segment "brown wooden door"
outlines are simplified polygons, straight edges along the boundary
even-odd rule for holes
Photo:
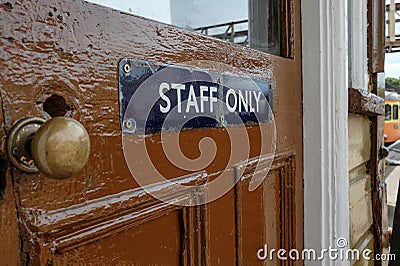
[[[282,56],[276,56],[214,39],[178,28],[80,1],[37,1],[2,1],[0,8],[0,76],[2,127],[0,134],[3,142],[14,124],[22,118],[32,116],[48,119],[61,113],[82,123],[91,137],[91,153],[89,162],[79,175],[65,180],[50,179],[41,174],[26,174],[9,165],[10,171],[1,172],[7,184],[2,209],[7,208],[7,219],[2,215],[1,230],[9,239],[0,245],[5,254],[4,261],[11,264],[16,260],[31,265],[256,265],[264,263],[257,258],[257,251],[267,243],[268,248],[302,248],[303,238],[302,123],[300,1],[291,1],[282,12]],[[268,175],[255,191],[248,190],[250,178],[243,178],[225,196],[206,204],[188,207],[164,203],[145,193],[132,177],[124,158],[119,112],[118,77],[118,64],[123,57],[173,64],[195,60],[222,62],[238,69],[252,78],[273,82],[273,101],[276,130],[276,155]],[[204,136],[214,138],[218,150],[217,157],[198,180],[182,178],[185,183],[210,181],[222,169],[227,167],[224,153],[229,153],[231,148],[222,129],[210,128],[182,131],[180,142],[189,157],[197,157],[199,151],[194,148]],[[248,129],[252,157],[258,156],[259,135],[258,126],[250,125]],[[169,180],[189,174],[165,164],[162,170]],[[232,180],[239,169],[245,169],[245,176],[254,170],[251,162],[228,167]],[[186,195],[167,187],[160,187],[158,192],[177,199]],[[163,167],[163,157],[159,157],[159,145],[150,148],[155,160]],[[155,134],[145,141],[154,143],[160,142],[159,135]],[[5,230],[6,223],[18,226],[18,230]]]

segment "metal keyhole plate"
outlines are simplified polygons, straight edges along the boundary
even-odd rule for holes
[[[36,173],[40,171],[36,166],[31,153],[31,142],[36,132],[45,121],[45,120],[40,118],[34,117],[29,117],[20,120],[15,124],[11,130],[7,140],[7,154],[9,159],[14,166],[23,171],[30,173]]]

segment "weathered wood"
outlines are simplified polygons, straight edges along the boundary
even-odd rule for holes
[[[0,234],[1,238],[0,245],[0,264],[5,265],[19,265],[20,261],[20,240],[15,196],[9,166],[4,155],[5,153],[5,147],[4,138],[0,142]],[[3,115],[3,111],[0,107],[0,137],[5,135]],[[2,105],[2,99],[0,96],[0,105]]]
[[[375,73],[384,72],[385,48],[385,20],[382,18],[385,18],[385,0],[368,0],[368,69],[369,73]]]
[[[0,246],[0,256],[2,265],[19,265],[20,257],[20,241],[17,214],[13,189],[12,183],[9,172],[6,175],[7,180],[5,193],[3,199],[0,199],[0,233],[1,237]]]
[[[364,114],[365,115],[371,116],[384,115],[385,108],[384,103],[384,99],[375,95],[375,94],[369,92],[361,89],[349,88],[348,97],[348,108],[350,113]]]
[[[383,245],[383,235],[387,228],[387,217],[386,194],[386,187],[381,185],[384,184],[384,160],[380,160],[380,148],[383,144],[384,114],[384,99],[373,93],[360,89],[349,88],[348,99],[348,105],[349,113],[353,113],[368,116],[370,117],[371,123],[370,133],[371,145],[369,164],[369,173],[371,176],[371,186],[372,216],[373,224],[372,229],[374,236],[374,244],[375,254],[383,253],[387,251]],[[377,84],[375,80],[372,80],[374,92],[377,92]],[[376,75],[372,74],[371,78],[376,79]]]
[[[372,121],[371,133],[372,137],[371,150],[371,155],[370,172],[372,176],[371,183],[372,192],[371,194],[372,204],[373,224],[374,222],[373,230],[375,237],[375,254],[381,254],[389,252],[383,244],[384,242],[385,232],[387,232],[388,224],[387,205],[386,201],[387,193],[387,189],[385,183],[385,174],[384,170],[385,164],[385,159],[379,159],[380,147],[384,145],[383,137],[384,125],[384,116],[376,116],[371,119]],[[375,265],[380,265],[379,262],[375,261]]]
[[[358,177],[350,182],[350,191],[349,195],[350,203],[350,248],[357,248],[357,245],[363,237],[369,231],[372,226],[373,221],[372,216],[371,186],[371,176],[366,174]]]
[[[349,114],[348,121],[349,130],[352,134],[349,134],[348,145],[349,146],[348,159],[349,171],[359,166],[364,164],[370,160],[371,150],[371,144],[370,137],[371,139],[370,128],[370,122],[368,117],[360,115],[354,114]]]

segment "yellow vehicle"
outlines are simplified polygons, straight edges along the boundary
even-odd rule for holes
[[[385,94],[385,125],[384,129],[385,143],[390,143],[400,139],[399,119],[399,115],[400,95],[396,92],[386,91]]]

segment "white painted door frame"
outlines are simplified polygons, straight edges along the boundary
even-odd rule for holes
[[[348,68],[349,64],[348,21],[348,0],[302,0],[302,17],[303,86],[304,182],[304,248],[314,248],[317,252],[330,247],[337,248],[336,242],[340,238],[344,238],[349,242],[349,190],[348,167]],[[326,260],[313,262],[307,261],[305,265],[349,265],[348,261],[332,261],[326,256]]]

